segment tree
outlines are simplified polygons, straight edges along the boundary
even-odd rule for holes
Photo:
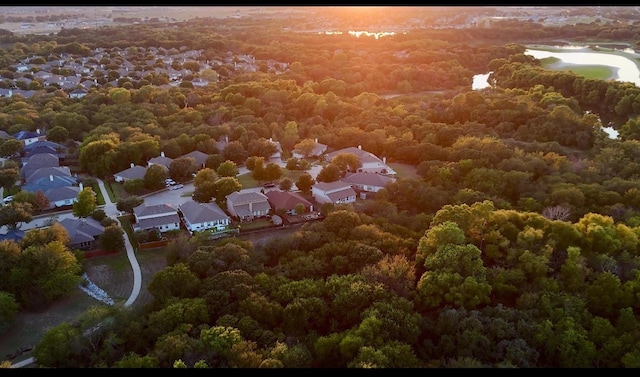
[[[238,175],[239,171],[235,162],[228,160],[220,164],[216,170],[217,174],[221,177],[235,177]]]
[[[73,212],[74,216],[82,218],[88,217],[96,208],[97,204],[97,199],[95,193],[91,187],[84,187],[82,191],[78,193],[77,199],[73,206]]]
[[[110,225],[105,227],[104,232],[100,235],[99,240],[100,245],[104,250],[109,251],[124,251],[125,249],[124,231],[119,225],[115,224]]]
[[[274,181],[280,179],[283,174],[283,169],[277,164],[273,162],[268,162],[270,163],[267,163],[264,170],[265,172],[265,179],[270,181]]]
[[[50,201],[48,198],[42,190],[37,190],[34,195],[32,205],[33,203],[33,209],[39,213],[40,213],[49,208],[51,204],[50,205]],[[15,196],[14,199],[15,201]]]
[[[31,203],[17,202],[11,202],[8,204],[0,207],[0,226],[5,225],[11,229],[18,229],[21,222],[27,223],[31,221],[33,217],[32,218],[33,207]]]
[[[42,336],[34,348],[33,353],[34,357],[37,358],[39,366],[45,368],[53,368],[78,367],[73,356],[79,354],[82,348],[82,331],[77,327],[65,322],[50,329]]]
[[[309,193],[311,189],[311,185],[312,187],[316,182],[311,175],[307,173],[302,173],[298,178],[296,182],[296,187],[304,193]]]
[[[196,296],[200,285],[200,281],[197,277],[188,267],[185,263],[178,263],[154,274],[148,286],[149,292],[153,295],[155,299],[161,302],[167,302],[174,298],[192,298]]]
[[[293,186],[293,182],[290,178],[286,177],[282,179],[281,179],[279,183],[279,189],[283,191],[290,191]]]
[[[234,192],[242,190],[242,186],[238,180],[234,177],[223,177],[215,182],[215,193],[214,197],[218,203],[224,203],[226,200],[226,196]]]
[[[337,165],[331,163],[324,166],[320,171],[316,177],[317,182],[332,182],[336,181],[340,179],[342,173],[340,169]]]
[[[198,166],[196,163],[194,158],[190,157],[178,157],[171,162],[169,166],[169,176],[178,182],[185,182],[191,179],[193,174],[195,174],[198,170]]]
[[[47,140],[53,141],[54,142],[61,143],[66,142],[69,138],[69,132],[65,127],[61,126],[56,126],[52,128],[51,128],[47,134]]]
[[[338,155],[334,156],[332,160],[331,159],[331,164],[336,165],[340,170],[343,175],[346,171],[351,171],[356,172],[361,166],[361,162],[357,155],[350,153],[339,153]]]
[[[144,198],[137,196],[133,195],[125,198],[120,198],[116,204],[116,208],[120,211],[127,212],[133,215],[134,208],[144,203]]]
[[[20,306],[16,300],[13,294],[8,292],[0,291],[0,333],[2,333],[6,330],[10,328],[15,317],[19,310]]]
[[[164,187],[164,180],[167,174],[164,167],[157,164],[153,164],[147,168],[143,179],[144,181],[144,187],[151,190],[155,190],[160,189]]]
[[[18,168],[11,166],[3,168],[0,168],[0,186],[4,188],[4,189],[8,189],[14,186],[19,177],[19,172]]]
[[[306,158],[310,156],[311,154],[315,149],[317,144],[313,139],[307,138],[302,140],[294,145],[294,149],[304,156]]]
[[[13,138],[9,138],[3,140],[0,144],[0,156],[5,157],[10,157],[15,155],[22,151],[24,147],[22,143],[18,140]]]

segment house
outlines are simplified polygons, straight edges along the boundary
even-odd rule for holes
[[[132,225],[133,230],[137,231],[157,229],[162,233],[173,230],[180,230],[180,219],[177,210],[166,204],[152,205],[147,205],[143,204],[134,208],[134,214],[136,223]]]
[[[259,192],[254,192],[249,191],[245,192],[234,192],[226,196],[227,204],[227,210],[232,216],[240,219],[240,221],[251,221],[257,217],[262,217],[267,215],[271,209],[267,196]]]
[[[292,152],[292,157],[294,157],[300,159],[310,157],[316,157],[320,156],[325,153],[327,149],[327,145],[326,144],[318,143],[318,139],[316,138],[315,137],[314,142],[315,144],[312,150],[305,157],[305,155],[302,151],[294,149]]]
[[[11,136],[18,140],[25,146],[38,141],[46,140],[46,135],[40,133],[39,128],[36,132],[28,131],[20,131]]]
[[[281,159],[282,153],[282,151],[283,153],[281,144],[279,141],[275,141],[271,138],[270,137],[268,141],[275,146],[276,150],[277,151],[268,158],[272,159]]]
[[[69,93],[69,98],[79,99],[82,98],[88,94],[88,91],[85,89],[75,89]]]
[[[194,158],[195,162],[198,167],[198,169],[201,169],[205,167],[206,162],[209,155],[203,152],[199,151],[196,150],[188,153],[181,156],[180,157]]]
[[[154,157],[149,159],[147,164],[147,168],[154,164],[162,166],[165,168],[165,171],[168,171],[170,164],[174,160],[170,158],[165,156],[164,152],[161,152],[160,156]]]
[[[231,219],[216,203],[200,203],[190,200],[179,205],[178,208],[182,214],[185,226],[190,232],[201,231],[212,229],[216,231],[221,231],[225,229],[229,226]]]
[[[343,182],[348,183],[357,191],[377,192],[383,188],[387,185],[396,181],[395,178],[386,176],[381,174],[357,172],[357,173],[348,174],[340,180]]]
[[[20,176],[23,180],[37,170],[46,167],[59,167],[59,158],[55,155],[48,153],[42,153],[44,154],[39,154],[29,157],[21,168],[20,171]]]
[[[146,172],[147,168],[142,166],[131,163],[130,168],[124,170],[114,174],[114,180],[117,182],[123,182],[136,179],[144,179]]]
[[[18,243],[21,242],[24,237],[25,233],[25,231],[18,229],[8,229],[6,234],[0,234],[0,241],[5,240],[10,240]]]
[[[29,144],[24,146],[23,149],[24,155],[28,157],[38,154],[47,153],[55,155],[59,158],[65,158],[64,146],[58,143],[46,140],[41,140]]]
[[[56,176],[66,176],[70,177],[71,175],[70,168],[67,166],[55,166],[51,167],[45,167],[39,168],[33,171],[29,170],[28,175],[24,177],[25,182],[29,182],[36,181],[41,178],[45,177]]]
[[[351,186],[352,185],[339,180],[332,182],[320,182],[312,185],[311,189],[313,198],[319,203],[331,203],[335,204],[352,203],[356,201],[356,193]]]
[[[100,222],[92,218],[88,217],[83,219],[71,218],[66,218],[60,221],[60,223],[67,231],[69,238],[69,247],[73,249],[86,250],[94,249],[97,245],[99,238],[104,232],[104,226],[100,224]]]
[[[65,186],[57,187],[47,190],[44,194],[49,201],[49,208],[56,208],[73,205],[77,201],[78,195],[82,190],[82,184],[79,186]]]
[[[23,191],[34,192],[41,191],[46,192],[51,189],[59,187],[68,186],[72,186],[77,184],[77,179],[71,176],[66,176],[50,175],[47,177],[42,177],[38,179],[26,183],[21,187]]]
[[[313,204],[296,192],[292,192],[275,190],[272,190],[265,193],[271,206],[276,212],[281,209],[285,211],[288,214],[292,215],[296,214],[296,207],[301,203],[304,207],[304,212],[309,212],[313,211]]]
[[[333,158],[339,154],[343,154],[350,153],[355,155],[359,158],[361,165],[357,171],[360,172],[373,173],[388,174],[392,175],[397,173],[386,164],[386,158],[380,159],[372,153],[362,150],[361,146],[353,147],[344,148],[324,155],[325,161],[330,162]]]

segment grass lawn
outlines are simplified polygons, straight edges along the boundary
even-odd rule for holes
[[[407,178],[411,179],[416,178],[421,178],[416,172],[416,167],[411,165],[400,163],[392,163],[388,162],[387,164],[396,171],[398,178]]]

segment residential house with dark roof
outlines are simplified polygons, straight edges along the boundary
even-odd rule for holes
[[[320,182],[312,185],[311,189],[313,198],[320,204],[327,203],[340,204],[356,202],[356,193],[349,183],[339,180],[332,182]]]
[[[123,182],[136,179],[144,179],[146,172],[147,168],[142,166],[131,163],[130,167],[113,175],[116,182]]]
[[[30,131],[20,131],[11,136],[19,141],[25,146],[38,141],[46,140],[46,135],[40,133],[39,128],[36,132]]]
[[[6,234],[0,234],[0,241],[5,240],[9,240],[20,243],[19,242],[24,238],[25,232],[25,231],[18,229],[8,229]]]
[[[353,187],[356,192],[362,191],[369,192],[377,192],[384,188],[387,185],[396,181],[396,178],[374,173],[368,173],[358,172],[356,173],[348,174],[341,178],[341,182],[349,183]]]
[[[298,158],[299,159],[311,157],[316,157],[320,156],[326,152],[328,146],[326,144],[318,143],[318,139],[316,138],[315,137],[314,142],[315,144],[312,150],[306,155],[302,151],[295,149],[292,152],[292,157]]]
[[[209,155],[203,152],[199,151],[196,150],[188,153],[181,156],[179,157],[189,157],[194,158],[195,162],[198,167],[198,169],[201,169],[205,167],[206,161],[209,156]]]
[[[263,217],[269,214],[271,207],[269,203],[268,198],[264,193],[248,191],[246,192],[234,192],[226,196],[227,205],[227,209],[230,215],[237,218],[241,221],[251,221],[255,218],[259,217]]]
[[[50,167],[56,167],[60,166],[59,162],[59,158],[55,155],[48,153],[38,154],[30,157],[26,159],[26,161],[20,170],[20,178],[24,180],[34,172],[41,168]]]
[[[70,176],[66,176],[50,175],[47,177],[42,177],[33,181],[28,182],[22,185],[22,191],[34,192],[41,191],[46,192],[54,188],[66,186],[72,186],[77,184],[77,178]]]
[[[132,226],[133,230],[136,231],[149,230],[156,229],[162,233],[173,230],[177,230],[180,229],[180,219],[177,210],[166,204],[152,205],[147,205],[143,204],[134,208],[134,216],[136,221]]]
[[[46,191],[44,194],[49,201],[49,208],[56,208],[68,206],[73,205],[77,201],[78,195],[82,190],[82,184],[79,186],[67,186],[55,187]]]
[[[25,157],[30,157],[37,154],[41,154],[46,153],[55,155],[59,158],[65,158],[64,146],[58,143],[46,140],[40,140],[42,141],[37,141],[24,146],[23,153]]]
[[[280,209],[288,214],[292,215],[296,214],[296,207],[301,203],[304,207],[304,212],[310,212],[314,210],[313,204],[298,193],[294,192],[276,190],[272,190],[265,193],[272,208],[278,213]]]
[[[225,230],[229,225],[231,221],[230,216],[225,213],[215,202],[205,203],[200,203],[190,200],[179,205],[178,208],[182,215],[185,226],[190,232],[202,231],[210,229],[217,231]]]
[[[174,159],[165,156],[164,152],[161,152],[160,156],[154,157],[149,159],[147,163],[147,167],[149,167],[154,164],[159,165],[165,168],[165,171],[168,171],[170,165],[173,160]]]
[[[59,222],[67,231],[70,240],[69,247],[73,249],[86,250],[90,250],[96,247],[100,237],[104,232],[104,226],[98,221],[90,217],[85,218],[65,218]]]
[[[70,168],[67,166],[54,166],[50,167],[44,167],[37,169],[33,171],[30,171],[28,176],[25,176],[25,182],[35,181],[43,177],[48,177],[52,175],[55,176],[71,176]]]

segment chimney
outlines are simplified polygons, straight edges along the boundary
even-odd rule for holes
[[[316,138],[318,137],[314,138],[314,142],[317,143],[318,143],[318,138]]]
[[[383,157],[383,163],[386,164],[386,157]]]
[[[51,181],[55,180],[53,179],[53,175],[51,173],[49,176],[50,181]]]
[[[164,152],[162,152],[161,151],[160,156],[164,158],[165,156]]]
[[[40,134],[40,130],[38,127],[36,130],[37,135],[38,134]]]
[[[225,142],[229,143],[227,142],[229,142],[228,135],[225,135]]]
[[[134,167],[134,163],[131,163],[130,166],[132,169]]]
[[[357,148],[361,150],[362,149],[361,145],[357,145],[359,146]]]
[[[83,191],[83,183],[81,182],[80,181],[79,186],[80,191]]]

